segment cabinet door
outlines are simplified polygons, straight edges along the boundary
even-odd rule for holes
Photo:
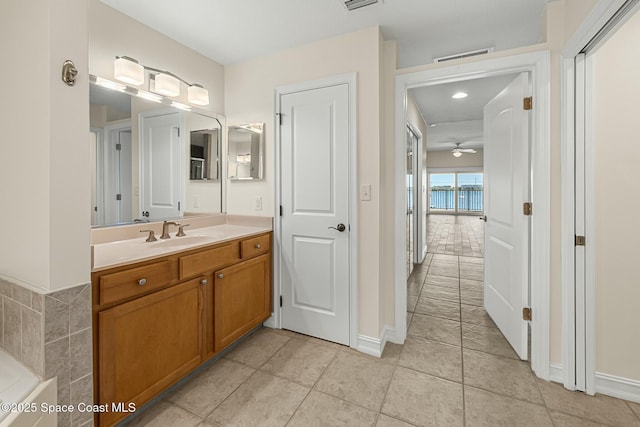
[[[271,278],[270,255],[264,255],[215,272],[214,296],[215,330],[215,348],[217,352],[230,344],[235,340],[268,318],[271,314]]]
[[[202,351],[202,328],[204,317],[204,297],[205,287],[201,283],[202,278],[198,278],[117,306],[99,313],[99,400],[102,404],[114,402],[134,402],[139,407],[201,363]],[[115,421],[127,415],[120,413],[102,413],[100,419],[102,425],[111,425]]]

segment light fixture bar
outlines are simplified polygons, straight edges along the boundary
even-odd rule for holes
[[[196,83],[191,83],[176,75],[170,72],[140,64],[133,58],[122,56],[115,59],[114,64],[114,75],[116,79],[135,86],[139,86],[143,84],[145,80],[145,71],[151,72],[150,80],[153,81],[153,86],[152,91],[170,97],[175,97],[180,95],[180,81],[188,86],[187,96],[190,103],[197,105],[204,106],[209,104],[209,95],[208,90],[201,85]]]

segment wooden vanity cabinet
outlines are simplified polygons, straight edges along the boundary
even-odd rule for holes
[[[246,333],[260,324],[271,315],[271,233],[264,234],[158,258],[148,261],[92,273],[94,340],[94,392],[97,404],[134,403],[139,408]],[[128,413],[106,412],[95,415],[95,425],[110,426],[126,417]]]

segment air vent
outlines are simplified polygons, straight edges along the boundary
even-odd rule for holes
[[[449,61],[459,59],[482,55],[493,52],[495,48],[491,47],[472,51],[465,52],[452,55],[434,58],[434,62],[437,63]]]
[[[348,0],[344,2],[344,4],[347,9],[347,10],[352,11],[358,9],[378,3],[379,0]]]

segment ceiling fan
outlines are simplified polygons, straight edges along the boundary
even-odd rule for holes
[[[476,150],[471,148],[460,148],[461,143],[456,143],[456,147],[451,150],[454,157],[461,157],[463,153],[476,153]]]

